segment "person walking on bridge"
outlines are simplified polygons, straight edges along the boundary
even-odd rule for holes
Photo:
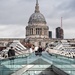
[[[16,56],[15,55],[15,49],[14,51],[13,47],[11,47],[8,52],[8,57]]]
[[[38,51],[39,56],[43,55],[42,54],[42,48],[43,47],[39,46]]]

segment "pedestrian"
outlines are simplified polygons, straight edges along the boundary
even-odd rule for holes
[[[30,53],[34,52],[35,50],[35,45],[32,45],[30,49]]]
[[[13,47],[11,47],[8,52],[8,57],[16,56],[15,55],[15,49],[14,51]]]
[[[42,48],[43,47],[39,46],[38,51],[38,55],[41,56],[42,54]]]
[[[8,56],[10,60],[10,64],[13,65],[14,65],[14,60],[15,56],[14,58],[15,54],[15,49],[14,51],[13,47],[11,47],[8,52]]]

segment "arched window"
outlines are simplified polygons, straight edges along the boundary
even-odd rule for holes
[[[42,28],[36,28],[36,35],[42,35]]]
[[[33,28],[30,28],[30,35],[33,35]]]

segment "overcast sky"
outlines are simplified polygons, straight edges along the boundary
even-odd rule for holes
[[[32,13],[34,13],[35,8],[36,0],[0,0],[0,38],[24,38],[25,36],[25,28],[28,24],[29,17],[30,17]],[[64,38],[75,38],[75,0],[39,0],[39,3],[40,11],[44,16],[47,22],[48,27],[49,25],[49,31],[50,29],[53,33],[51,34],[53,34],[53,38],[55,38],[55,28],[61,26],[61,16],[62,18],[63,16],[62,21],[64,32]]]

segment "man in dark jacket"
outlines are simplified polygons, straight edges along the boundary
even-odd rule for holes
[[[15,49],[14,51],[13,47],[11,47],[8,52],[8,57],[16,56],[15,55]]]
[[[40,45],[38,49],[39,56],[43,55],[42,54],[42,47]]]

